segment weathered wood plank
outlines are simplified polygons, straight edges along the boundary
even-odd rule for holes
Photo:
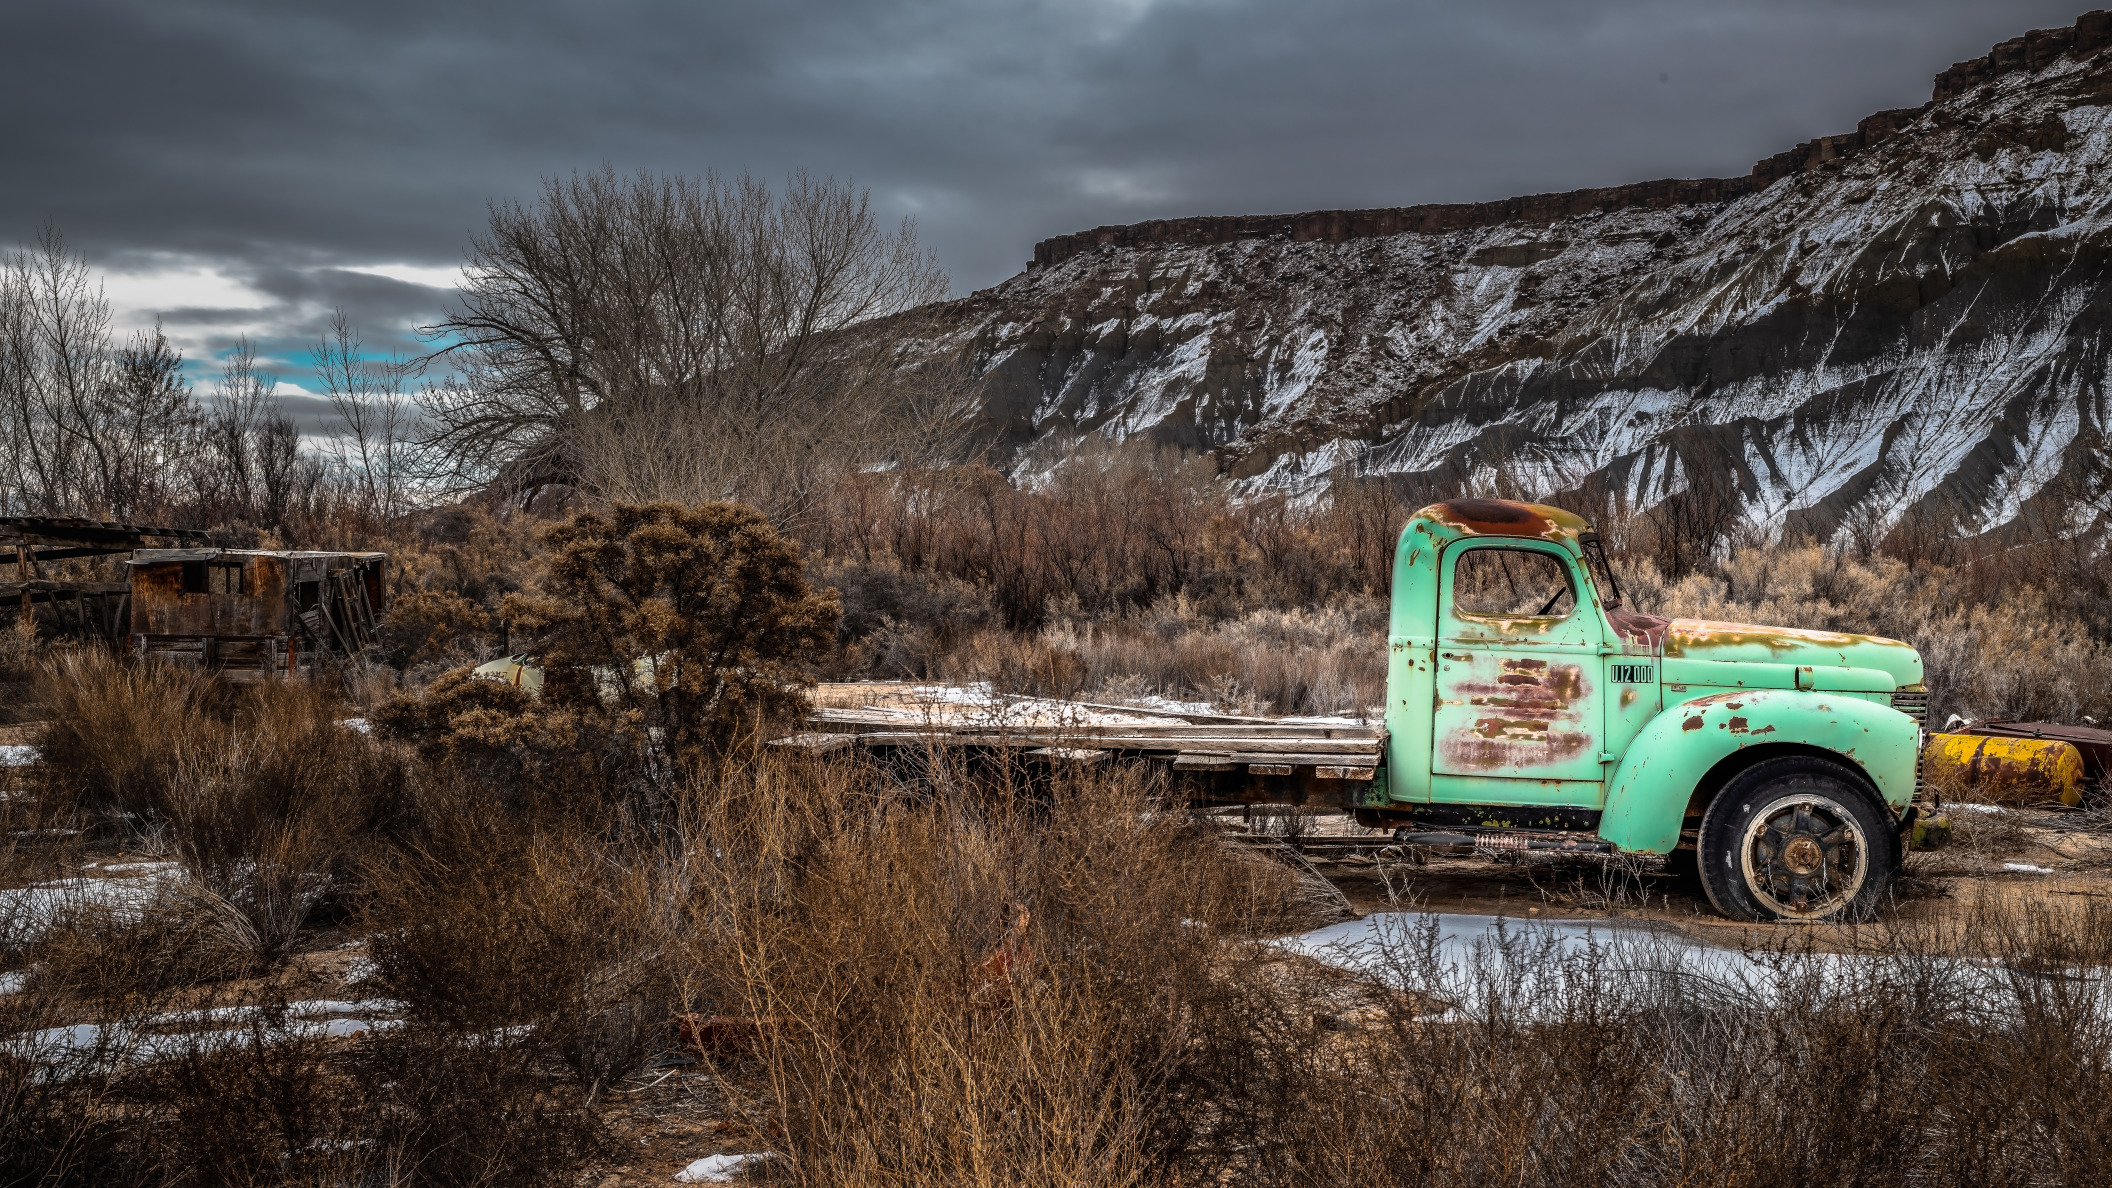
[[[1029,755],[1044,758],[1051,761],[1086,766],[1096,765],[1105,762],[1111,753],[1105,750],[1061,747],[1043,747],[1027,751]]]
[[[1345,739],[1288,734],[1262,737],[1093,735],[1091,740],[1098,746],[1119,749],[1151,749],[1172,744],[1207,742],[1213,749],[1332,754],[1360,754],[1375,753],[1383,747],[1383,739],[1377,737]]]
[[[1346,755],[1322,754],[1233,752],[1228,757],[1235,763],[1287,764],[1298,766],[1322,764],[1355,767],[1375,767],[1379,758],[1375,755]]]
[[[845,748],[857,740],[855,735],[835,733],[807,732],[772,740],[768,745],[800,750],[815,754],[826,754]]]
[[[1350,740],[1370,740],[1383,737],[1383,728],[1376,726],[1284,723],[1188,724],[1165,725],[1058,723],[1054,724],[1006,725],[933,718],[927,728],[960,734],[1042,734],[1120,738],[1265,738],[1298,737]],[[813,712],[810,720],[833,725],[866,727],[874,730],[895,731],[927,727],[926,722],[891,714],[844,708],[821,708]]]

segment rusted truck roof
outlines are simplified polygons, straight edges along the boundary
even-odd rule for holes
[[[1420,509],[1410,519],[1411,529],[1419,523],[1439,525],[1446,531],[1430,533],[1448,538],[1459,536],[1501,536],[1553,540],[1573,540],[1591,531],[1589,524],[1579,516],[1559,508],[1510,500],[1465,498],[1440,502]]]

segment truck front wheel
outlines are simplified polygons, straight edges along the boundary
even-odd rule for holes
[[[1897,867],[1885,816],[1861,775],[1842,765],[1819,757],[1798,755],[1765,760],[1735,775],[1712,801],[1704,814],[1699,839],[1700,874],[1709,900],[1724,915],[1741,921],[1814,920],[1867,916],[1889,888]]]

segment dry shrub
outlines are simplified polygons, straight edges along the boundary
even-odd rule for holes
[[[205,744],[223,733],[224,691],[208,677],[170,665],[129,663],[97,649],[55,655],[38,669],[36,685],[49,717],[35,740],[42,758],[36,770],[38,800],[52,820],[70,819],[84,825],[127,819],[143,821],[158,811],[188,747]]]
[[[120,660],[98,653],[71,653],[48,664],[41,680],[56,713],[44,731],[35,787],[40,815],[48,821],[115,824],[123,834],[172,846],[190,879],[184,891],[193,909],[212,921],[229,943],[268,963],[282,956],[308,914],[347,872],[346,857],[395,810],[403,779],[400,759],[375,740],[340,723],[341,704],[325,690],[310,685],[268,682],[237,691],[185,669]]]
[[[749,769],[715,788],[689,824],[700,895],[684,982],[694,1008],[761,1021],[760,1094],[729,1078],[726,1090],[779,1139],[794,1181],[815,1184],[1115,1184],[1152,1182],[1193,1155],[1191,1099],[1207,1086],[1220,1053],[1212,1021],[1228,1016],[1246,931],[1284,922],[1294,882],[1284,869],[1227,850],[1212,832],[1153,808],[1149,787],[1130,771],[1057,778],[1042,802],[1005,800],[1000,787],[952,785],[920,799],[875,789],[870,776],[849,765]]]
[[[483,660],[492,646],[493,617],[485,608],[451,589],[414,589],[399,592],[391,601],[381,633],[384,656],[391,665],[401,668],[453,658],[459,663],[462,658]]]
[[[1363,714],[1383,702],[1385,651],[1369,644],[1374,632],[1383,630],[1370,610],[1256,611],[1236,620],[1213,622],[1201,618],[1183,598],[1154,611],[1103,622],[1062,618],[1030,636],[988,630],[973,635],[939,665],[949,679],[987,681],[1000,691],[1052,697],[1086,695],[1099,700],[1133,700],[1149,696],[1204,703],[1220,712],[1242,714]]]
[[[215,937],[192,933],[194,915],[179,909],[127,920],[69,921],[40,952],[45,961],[22,993],[1,997],[0,1052],[0,1176],[9,1184],[255,1184],[532,1185],[565,1181],[598,1141],[598,1130],[578,1091],[551,1078],[548,1042],[503,1028],[476,1030],[442,1024],[415,1009],[410,1022],[347,1042],[304,1031],[287,1012],[297,981],[212,983],[168,967],[172,960],[194,967],[216,948]],[[86,1048],[22,1060],[24,1037],[93,1024],[106,1025]],[[229,1025],[213,1013],[248,1012]]]
[[[383,737],[408,743],[431,772],[461,782],[528,819],[566,815],[600,801],[611,784],[620,787],[640,764],[634,737],[610,728],[605,715],[553,699],[540,699],[514,685],[478,678],[466,667],[450,671],[419,692],[397,692],[370,711],[370,722]]]
[[[338,1160],[350,1174],[314,1177],[316,1183],[374,1183],[405,1187],[478,1188],[498,1184],[525,1186],[575,1183],[580,1163],[601,1149],[602,1132],[576,1095],[550,1083],[542,1049],[500,1035],[469,1033],[417,1022],[363,1042],[342,1058],[351,1089],[340,1107],[351,1149],[340,1148]]]
[[[591,713],[604,710],[644,748],[648,745],[669,757],[671,768],[721,752],[765,723],[789,723],[805,712],[811,664],[832,641],[839,612],[834,595],[809,591],[797,549],[753,509],[728,502],[685,506],[664,503],[639,506],[616,504],[606,514],[582,513],[545,531],[547,572],[538,596],[509,598],[505,613],[518,627],[536,632],[545,676],[543,698]]]
[[[533,1056],[550,1055],[570,1068],[590,1103],[615,1078],[633,1067],[666,1017],[664,959],[674,886],[664,861],[645,845],[605,840],[586,823],[556,819],[526,823],[468,788],[431,781],[419,789],[419,827],[409,847],[376,856],[369,867],[370,892],[359,922],[373,933],[370,954],[377,967],[368,984],[407,1005],[413,1023],[440,1032],[483,1037],[480,1041]]]
[[[266,963],[283,955],[314,907],[350,873],[358,852],[400,809],[405,776],[400,757],[371,737],[339,722],[340,705],[325,691],[313,686],[271,683],[244,692],[230,729],[180,750],[176,777],[158,805],[171,828],[175,855],[190,877],[185,893],[238,946]]]
[[[39,992],[57,995],[101,1018],[122,1018],[188,988],[214,983],[250,969],[253,954],[174,888],[144,892],[136,905],[89,901],[60,905],[23,953],[30,963],[30,985]]]
[[[813,564],[814,585],[837,590],[843,612],[838,627],[836,669],[848,673],[871,673],[891,677],[931,678],[939,675],[938,661],[974,632],[990,624],[996,613],[982,589],[957,577],[911,572],[889,557],[861,562],[838,560]]]
[[[1360,958],[1402,991],[1344,1035],[1299,1008],[1327,990],[1317,970],[1304,986],[1251,1007],[1264,1039],[1246,1095],[1254,1111],[1245,1171],[1259,1183],[1364,1184],[1374,1175],[1427,1185],[1673,1183],[1736,1185],[2065,1183],[2094,1176],[2112,1117],[2112,1027],[2102,977],[2075,977],[2074,962],[2104,960],[2106,930],[2094,908],[1977,918],[1953,934],[1870,937],[1868,952],[1843,961],[1786,941],[1752,992],[1698,969],[1680,975],[1676,960],[1645,942],[1620,942],[1565,956],[1528,928],[1515,930],[1450,968],[1438,961],[1436,922],[1389,932]],[[2008,959],[1999,968],[1948,959],[1962,933],[1983,935],[1982,951]],[[2018,955],[2050,952],[2061,973],[2030,972]],[[1447,1022],[1431,1020],[1429,1002],[1466,1004]],[[1914,1135],[1912,1143],[1873,1143],[1871,1135]]]

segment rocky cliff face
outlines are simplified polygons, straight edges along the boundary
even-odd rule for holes
[[[1008,448],[1088,437],[1148,440],[1214,452],[1232,481],[1308,489],[1337,475],[1461,476],[1493,461],[1542,470],[1550,490],[1602,483],[1645,505],[1706,479],[1732,489],[1750,514],[1772,524],[1829,535],[1855,515],[1890,520],[1920,508],[1981,532],[2014,522],[2033,501],[2101,482],[2108,465],[2106,363],[2112,317],[2112,14],[2092,13],[2070,29],[2034,32],[1942,73],[1929,105],[1871,116],[1853,133],[1816,140],[1763,162],[1746,178],[1668,181],[1491,203],[1261,217],[1181,219],[1088,231],[1043,242],[1029,271],[942,309],[947,343],[974,359],[984,416]]]

